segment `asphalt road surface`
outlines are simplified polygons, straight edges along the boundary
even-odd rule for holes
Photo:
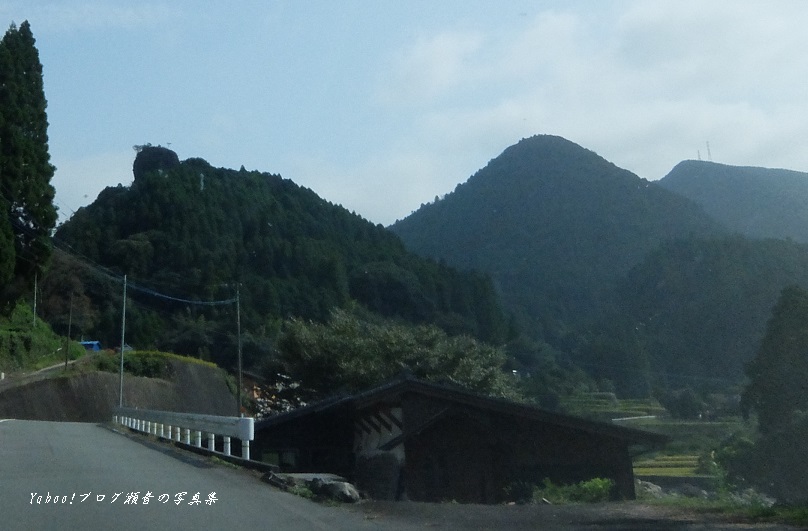
[[[408,529],[404,523],[381,522],[346,507],[329,507],[274,489],[249,472],[234,468],[145,439],[131,438],[94,424],[9,420],[0,420],[0,530],[157,529],[310,530]]]

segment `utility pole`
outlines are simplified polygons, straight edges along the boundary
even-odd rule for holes
[[[122,320],[121,342],[120,353],[120,379],[119,402],[119,407],[123,407],[123,383],[124,361],[125,330],[126,301],[127,283],[127,276],[124,274],[123,289],[123,297]]]
[[[32,328],[36,328],[36,319],[37,295],[38,275],[38,271],[35,274],[35,281],[33,297],[33,315]]]
[[[72,325],[73,298],[74,294],[75,293],[71,292],[70,300],[69,317],[68,331],[67,338],[65,346],[65,370],[67,370],[69,355],[69,347],[71,339]]]
[[[243,384],[242,377],[242,341],[241,334],[240,311],[240,284],[237,284],[236,302],[237,308],[237,347],[238,369],[238,379],[237,402],[237,418],[242,416],[241,410],[242,400],[242,388]]]

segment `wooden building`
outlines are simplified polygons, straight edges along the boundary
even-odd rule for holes
[[[558,484],[574,483],[598,477],[609,478],[615,482],[615,498],[635,498],[631,453],[661,447],[667,440],[666,436],[546,411],[529,405],[484,396],[455,387],[426,382],[404,375],[380,386],[358,394],[333,398],[256,422],[254,448],[255,459],[277,463],[285,472],[329,472],[347,477],[374,499],[407,499],[421,501],[455,500],[459,502],[494,503],[503,500],[506,487],[522,480],[539,485],[545,477]]]

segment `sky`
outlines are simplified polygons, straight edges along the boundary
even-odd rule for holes
[[[808,171],[808,2],[776,0],[532,1],[418,0],[240,0],[236,2],[176,0],[109,1],[99,0],[0,0],[0,24],[29,20],[43,66],[56,199],[62,221],[94,200],[104,187],[131,184],[135,145],[162,145],[175,151],[181,160],[200,157],[214,166],[279,174],[376,223],[388,225],[454,189],[509,146],[536,134],[558,134],[651,181],[664,177],[679,161],[699,158],[727,164]]]

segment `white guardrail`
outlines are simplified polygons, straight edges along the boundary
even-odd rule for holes
[[[113,421],[129,428],[163,438],[191,445],[192,432],[194,446],[202,449],[202,433],[206,434],[208,451],[215,452],[216,436],[222,436],[223,455],[231,456],[231,438],[238,438],[242,444],[241,458],[250,460],[250,443],[254,438],[254,417],[232,417],[205,415],[119,407],[113,409]]]

